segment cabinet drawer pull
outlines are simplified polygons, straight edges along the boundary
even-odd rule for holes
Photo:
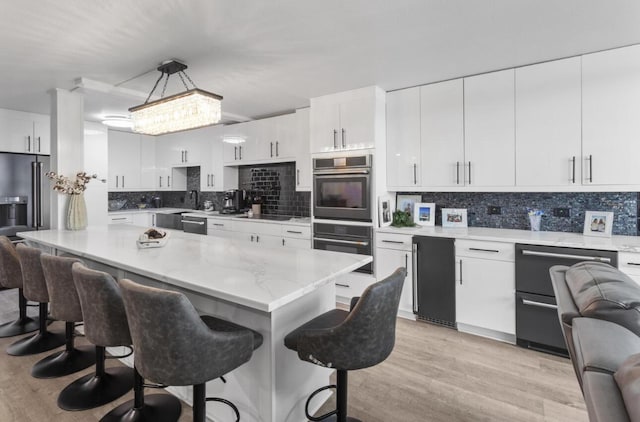
[[[349,288],[350,286],[351,285],[336,282],[335,285],[341,287]]]
[[[286,232],[289,233],[298,234],[302,234],[302,232],[300,231],[287,230]]]
[[[636,266],[640,266],[640,263],[628,262],[627,261],[627,265]]]
[[[120,218],[112,218],[112,221],[121,220],[127,220],[127,217],[124,217]]]
[[[221,223],[212,223],[213,226],[218,226],[222,227],[225,225]]]
[[[472,251],[487,252],[494,253],[498,253],[501,251],[492,249],[474,248],[468,248],[468,250]]]
[[[401,244],[403,244],[406,242],[401,241],[387,240],[382,240],[383,243]]]
[[[557,305],[550,304],[523,299],[522,300],[522,304],[525,305],[550,309],[558,309]]]

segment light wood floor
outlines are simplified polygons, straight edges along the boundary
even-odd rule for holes
[[[399,319],[397,329],[397,342],[392,354],[384,363],[372,368],[349,372],[349,414],[366,422],[399,422],[516,421],[579,422],[588,420],[583,400],[569,360],[427,324]],[[0,351],[0,422],[54,421],[59,422],[96,421],[114,407],[132,398],[132,392],[110,405],[87,411],[69,412],[59,409],[56,404],[58,392],[69,383],[92,370],[88,369],[82,372],[57,379],[44,380],[32,378],[29,374],[33,364],[51,352],[33,356],[11,357]],[[10,292],[0,292],[0,321],[14,316],[5,307],[17,307],[17,301],[7,300],[13,298]],[[191,408],[184,404],[181,422],[191,422]],[[18,338],[0,339],[0,350],[4,349]],[[54,322],[50,330],[64,330],[61,322]],[[118,365],[118,361],[110,360],[106,366]],[[86,343],[83,338],[78,338],[78,344]]]

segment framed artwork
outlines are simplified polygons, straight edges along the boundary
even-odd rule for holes
[[[396,210],[403,211],[407,213],[411,216],[413,216],[415,204],[422,202],[422,196],[419,194],[415,195],[409,194],[396,194]]]
[[[380,227],[389,226],[392,222],[392,218],[393,210],[392,201],[390,197],[385,195],[379,197],[378,202],[378,219]]]
[[[435,219],[436,207],[435,203],[423,203],[419,202],[414,204],[414,210],[413,219],[414,223],[423,226],[435,226]]]
[[[463,209],[444,208],[442,211],[442,227],[459,228],[467,228],[467,209]]]
[[[614,212],[590,211],[586,211],[585,215],[584,228],[583,234],[586,236],[590,236],[611,237],[612,233],[613,220]]]

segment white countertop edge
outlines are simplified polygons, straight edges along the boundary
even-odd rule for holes
[[[388,233],[410,235],[441,237],[447,237],[461,239],[529,244],[548,246],[568,247],[629,252],[640,252],[640,236],[614,236],[610,237],[586,236],[581,233],[567,232],[534,231],[510,229],[501,229],[477,227],[461,228],[444,228],[440,226],[432,227],[396,227],[389,226],[376,229],[377,233]]]

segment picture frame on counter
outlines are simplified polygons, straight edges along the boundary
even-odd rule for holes
[[[592,211],[585,211],[585,217],[583,234],[586,236],[611,237],[612,235],[612,231],[614,212]]]
[[[414,204],[414,213],[413,215],[414,223],[421,226],[435,226],[436,208],[436,203],[425,203],[419,202]]]
[[[468,227],[467,218],[467,209],[447,208],[442,208],[442,226],[445,228],[464,228]]]
[[[393,217],[392,218],[393,210],[393,206],[391,197],[387,195],[383,195],[378,198],[378,217],[379,227],[383,227],[391,225]]]
[[[414,208],[416,203],[420,203],[422,200],[422,196],[419,194],[396,194],[396,210],[402,211],[406,213],[412,217],[414,213]]]

